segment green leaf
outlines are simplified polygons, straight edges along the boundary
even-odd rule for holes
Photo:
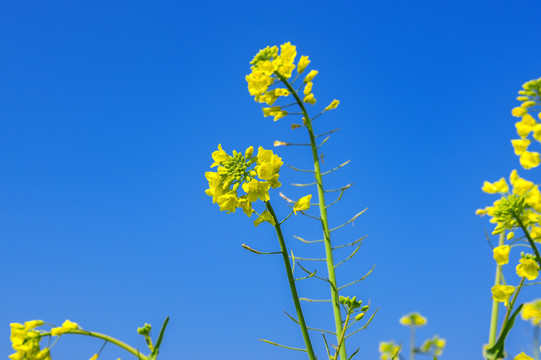
[[[506,338],[509,332],[514,325],[515,319],[518,314],[524,305],[522,303],[514,312],[505,324],[500,336],[495,344],[491,348],[487,349],[486,354],[487,358],[495,360],[498,359],[504,359],[505,355],[504,347]]]

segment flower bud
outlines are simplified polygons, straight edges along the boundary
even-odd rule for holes
[[[366,313],[362,312],[358,314],[355,318],[356,321],[360,321],[364,316],[365,314]]]

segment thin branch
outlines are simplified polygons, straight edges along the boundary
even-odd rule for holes
[[[306,240],[298,236],[294,235],[293,234],[294,239],[295,237],[296,239],[308,244],[322,242],[324,241],[324,239],[316,240]]]
[[[326,204],[326,209],[330,207],[339,201],[340,201],[344,193],[350,186],[346,186],[339,190],[341,191],[340,194],[336,200],[335,200],[331,203],[327,205]]]
[[[321,173],[322,176],[330,173],[335,171],[351,162],[351,160],[347,160],[347,161],[332,169],[325,172]]]
[[[312,276],[317,279],[322,280],[322,281],[330,283],[330,280],[327,278],[323,278],[316,275]],[[310,271],[305,268],[298,262],[295,263],[304,271],[309,274],[311,273]],[[332,286],[332,283],[331,284]]]
[[[354,245],[361,241],[363,241],[369,235],[366,235],[350,243],[336,246],[331,248],[333,250],[337,249]]]
[[[351,254],[346,258],[340,262],[335,265],[334,268],[336,268],[340,265],[344,263],[353,257],[360,248],[362,244],[359,244]]]
[[[327,142],[330,137],[330,135],[326,137],[317,147],[317,149],[318,149]]]
[[[368,272],[367,274],[366,274],[362,277],[354,281],[342,286],[337,289],[340,290],[341,290],[345,288],[363,280],[370,275],[373,271],[375,267],[375,264]]]
[[[346,222],[328,231],[331,232],[332,232],[339,229],[352,222],[358,217],[364,213],[367,209],[367,208],[358,213],[349,220]]]
[[[299,211],[301,214],[308,217],[316,220],[321,221],[321,218],[319,217],[314,216],[307,213],[303,211]]]
[[[329,350],[328,344],[324,334],[323,332],[322,334],[324,341],[326,349],[328,356],[329,359],[331,359],[331,356]]]
[[[296,171],[303,172],[315,173],[315,171],[314,170],[300,169],[292,166],[288,164],[285,165],[292,169]]]
[[[336,128],[336,129],[320,134],[313,136],[316,138],[330,134],[341,130],[341,128]]]
[[[244,242],[241,246],[245,249],[254,253],[255,253],[259,255],[264,254],[262,255],[271,254],[279,254],[283,253],[281,251],[275,252],[261,252],[257,250],[251,248],[247,245]]]
[[[318,183],[316,182],[311,183],[305,184],[291,183],[292,186],[302,187],[305,187],[315,185]]]
[[[326,259],[324,258],[308,258],[296,257],[298,256],[292,257],[290,256],[293,260],[298,259],[296,260],[311,261],[326,261]]]
[[[303,298],[299,298],[300,301],[315,302],[331,302],[331,300],[329,299],[315,299]]]
[[[378,307],[376,310],[364,326],[356,330],[345,337],[346,339],[358,332],[367,328],[367,327],[371,322],[375,316],[379,309]]]
[[[322,190],[326,193],[341,191],[342,189],[346,189],[354,185],[354,183],[349,183],[351,184],[346,185],[343,187],[336,189],[326,190]]]
[[[317,270],[314,270],[314,272],[309,274],[308,276],[300,278],[294,279],[294,281],[298,281],[303,280],[314,277],[317,272]]]
[[[307,350],[306,349],[291,347],[283,345],[278,344],[274,342],[264,339],[257,339],[259,340],[266,343],[276,346],[292,350],[299,351],[307,352]]]
[[[315,328],[309,327],[306,328],[313,331],[317,331],[331,334],[336,335],[336,333],[334,332],[322,329]],[[298,324],[299,324],[298,320],[297,320],[294,318],[289,314],[285,311],[283,311],[291,320]]]

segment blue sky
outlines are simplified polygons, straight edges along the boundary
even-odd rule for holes
[[[359,359],[376,359],[378,342],[392,339],[407,344],[407,329],[397,324],[400,315],[419,310],[430,323],[419,331],[420,339],[438,334],[449,341],[443,359],[480,359],[481,346],[487,339],[494,265],[484,233],[489,221],[475,217],[474,210],[495,200],[479,190],[484,180],[497,180],[519,166],[510,144],[515,124],[510,112],[521,83],[541,76],[536,32],[541,3],[527,0],[516,5],[503,1],[265,2],[28,1],[0,3],[0,225],[2,286],[0,341],[3,354],[11,353],[8,323],[39,318],[59,325],[66,317],[87,329],[108,333],[142,348],[144,344],[134,330],[147,321],[157,328],[168,314],[171,318],[160,358],[302,359],[305,355],[284,350],[256,341],[261,337],[294,346],[303,344],[298,329],[281,311],[293,311],[280,258],[254,255],[240,248],[242,243],[270,252],[278,247],[271,226],[254,227],[244,214],[225,215],[204,193],[211,153],[219,142],[228,150],[257,146],[270,147],[274,140],[306,142],[306,133],[288,128],[293,121],[289,116],[274,123],[249,96],[245,79],[250,61],[259,48],[291,41],[319,72],[314,82],[315,113],[337,97],[340,107],[317,120],[316,132],[342,127],[323,148],[327,167],[352,159],[351,164],[326,180],[329,187],[356,183],[330,216],[335,226],[365,207],[369,210],[352,225],[336,233],[338,243],[369,234],[357,257],[338,274],[339,282],[346,283],[377,265],[373,275],[349,291],[380,309],[369,329],[354,337],[349,348],[361,347]],[[284,234],[295,254],[316,254],[323,250],[299,244],[292,236],[318,237],[318,225],[297,216],[286,223]],[[88,359],[102,343],[67,335],[54,348],[53,359]],[[528,351],[529,325],[520,321],[510,337],[510,352]],[[305,305],[308,323],[331,327],[330,311],[323,305]],[[310,162],[304,148],[276,148],[286,163],[307,167]],[[284,168],[281,191],[294,197],[305,194],[287,184],[308,179]],[[325,297],[328,290],[316,282],[301,284],[301,295]],[[130,358],[108,345],[101,359]],[[540,290],[532,287],[523,292],[524,302],[541,296]],[[287,215],[287,208],[274,193],[277,213]],[[518,171],[535,182],[539,170]],[[323,349],[316,333],[317,350]]]

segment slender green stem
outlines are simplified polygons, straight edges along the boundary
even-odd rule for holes
[[[344,330],[341,335],[340,339],[339,339],[337,347],[336,352],[333,359],[337,359],[338,357],[339,351],[341,348],[344,342],[345,336],[346,331]],[[348,324],[351,314],[351,310],[349,310],[346,317],[344,325],[344,329],[346,329],[348,328]]]
[[[496,343],[497,331],[499,308],[499,302],[494,299],[492,301],[492,310],[490,327],[488,347],[492,347]],[[496,265],[496,273],[495,278],[494,285],[500,285],[502,278],[502,272],[501,265]],[[503,245],[505,240],[505,232],[502,232],[499,237],[499,241],[498,246]]]
[[[524,225],[520,219],[520,217],[515,217],[519,225],[525,234],[529,242],[531,247],[535,253],[536,257],[536,261],[541,269],[541,256],[536,246],[534,241],[531,237],[529,233]]]
[[[276,231],[280,246],[286,271],[291,292],[297,315],[298,320],[306,347],[307,352],[310,360],[316,360],[316,359],[307,328],[300,303],[289,258],[288,253],[281,229],[280,225],[270,202],[266,202],[266,207],[273,217],[275,224],[274,226]]]
[[[514,305],[518,297],[518,295],[521,289],[526,278],[522,276],[521,281],[515,291],[512,299],[507,307],[507,311],[500,331],[500,335],[502,333],[508,321],[514,307]]]
[[[313,130],[311,120],[303,103],[297,93],[289,83],[286,78],[277,72],[275,72],[278,79],[282,81],[294,97],[302,112],[304,117],[304,124],[307,129],[309,134],[312,153],[318,194],[320,215],[324,239],[328,277],[331,289],[331,295],[337,338],[337,342],[342,336],[343,329],[342,322],[342,316],[339,301],[339,296],[336,278],[329,227],[328,224],[327,215],[322,178],[315,136]],[[340,354],[341,360],[347,360],[346,346],[343,344],[340,349]]]
[[[410,352],[409,360],[415,360],[415,330],[416,326],[415,325],[411,325],[410,328],[410,346],[409,344],[410,350],[409,348]]]
[[[127,344],[117,339],[107,335],[96,332],[77,329],[75,330],[71,330],[65,333],[66,334],[84,335],[101,339],[111,343],[127,351],[141,360],[146,360],[149,358],[138,351],[140,350],[134,348]],[[43,333],[42,336],[52,335],[49,331],[48,333]]]

